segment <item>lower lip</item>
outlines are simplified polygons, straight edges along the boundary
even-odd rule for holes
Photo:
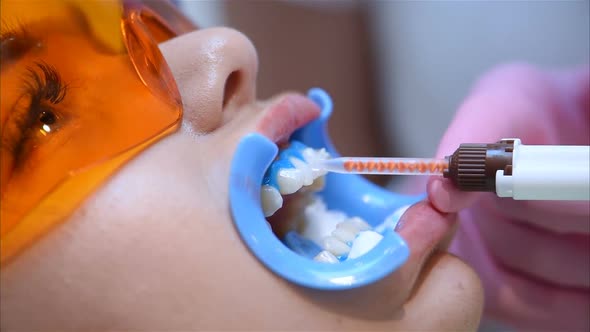
[[[309,99],[301,95],[295,94],[289,94],[284,96],[266,108],[257,126],[256,131],[262,134],[275,143],[284,143],[294,131],[318,117],[320,113],[318,106]]]

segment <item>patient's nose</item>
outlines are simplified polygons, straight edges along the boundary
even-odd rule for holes
[[[160,44],[160,48],[173,73],[181,95],[184,107],[184,120],[190,124],[195,131],[202,133],[211,132],[229,120],[242,105],[251,102],[255,99],[255,88],[258,59],[256,51],[250,40],[238,31],[226,28],[211,28],[188,33]]]

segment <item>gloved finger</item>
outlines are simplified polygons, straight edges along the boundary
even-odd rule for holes
[[[520,201],[509,199],[500,200],[489,197],[481,202],[486,208],[493,209],[495,217],[525,221],[557,234],[590,234],[590,202],[586,201]]]
[[[504,205],[498,206],[499,200],[489,195],[478,201],[475,209],[469,209],[470,221],[476,224],[487,249],[492,252],[496,261],[512,271],[524,274],[547,283],[569,287],[584,289],[590,288],[590,241],[588,237],[589,229],[588,221],[578,220],[572,217],[573,221],[585,227],[586,234],[576,234],[569,232],[558,232],[538,227],[532,226],[528,220],[536,220],[526,214],[524,219],[519,219],[511,216],[511,211],[504,211]],[[550,210],[547,214],[554,217],[553,224],[559,226],[563,221],[567,222],[570,216],[554,214]],[[518,203],[527,203],[510,200],[501,200],[512,205],[511,209],[517,209]],[[577,229],[582,230],[581,226]]]
[[[590,324],[588,293],[585,289],[566,287],[561,287],[550,282],[542,281],[528,273],[508,268],[489,252],[486,245],[472,245],[476,243],[485,243],[484,233],[480,232],[475,222],[481,214],[469,218],[469,222],[464,222],[455,235],[454,250],[462,253],[460,257],[477,270],[485,288],[485,305],[487,313],[517,328],[529,331],[536,331],[540,329],[555,331],[588,331]],[[533,259],[539,259],[547,260],[552,258],[536,254]],[[482,220],[480,225],[487,222],[490,227],[494,226],[490,220]],[[462,213],[478,212],[478,209],[471,209]],[[519,238],[518,242],[527,243],[528,239]],[[507,244],[507,239],[502,239],[502,243]],[[534,252],[528,248],[524,252]],[[570,271],[563,271],[562,275]],[[547,250],[553,249],[547,246]],[[563,261],[564,257],[558,258]]]
[[[572,144],[587,141],[588,127],[588,112],[584,108],[588,103],[588,68],[569,73],[546,73],[528,65],[515,64],[503,66],[490,72],[476,85],[471,94],[460,107],[447,131],[442,139],[437,152],[439,158],[449,155],[462,143],[487,143],[510,137],[521,138],[525,144]],[[456,212],[472,204],[477,198],[479,194],[461,193],[446,179],[431,178],[428,185],[429,198],[435,207],[443,212]]]

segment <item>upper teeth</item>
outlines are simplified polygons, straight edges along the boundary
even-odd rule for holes
[[[319,160],[325,160],[330,158],[329,154],[324,148],[316,150],[310,148],[306,148],[301,152],[304,158],[308,164],[313,164]],[[313,168],[312,171],[314,178],[325,175],[327,171],[320,169]]]
[[[315,150],[305,146],[299,142],[293,142],[289,147],[281,152],[278,159],[272,164],[265,176],[265,184],[261,189],[261,197],[263,212],[266,217],[273,215],[276,211],[282,207],[283,201],[277,196],[293,194],[305,186],[306,190],[313,191],[317,191],[322,189],[324,184],[323,176],[327,172],[314,169],[309,164],[319,159],[326,159],[330,157],[325,149]],[[276,190],[272,190],[273,186]]]
[[[278,174],[277,180],[278,188],[281,194],[285,195],[294,193],[302,187],[303,183],[303,176],[301,170],[294,168],[287,168],[285,169],[281,169]]]
[[[281,195],[277,189],[272,186],[268,185],[263,185],[261,189],[261,203],[263,211],[265,217],[271,216],[273,214],[281,207],[283,203],[283,199]]]
[[[291,157],[288,159],[295,168],[286,168],[280,169],[277,175],[277,182],[279,191],[284,195],[291,194],[299,190],[303,186],[312,186],[321,177],[326,174],[325,170],[312,169],[310,165],[320,158],[325,159],[329,158],[329,154],[323,149],[317,151],[310,148],[306,148],[302,152],[305,161],[295,157]]]
[[[288,160],[301,172],[302,178],[302,185],[308,186],[312,184],[314,179],[312,172],[312,170],[309,165],[308,165],[303,161],[294,157],[292,157]]]

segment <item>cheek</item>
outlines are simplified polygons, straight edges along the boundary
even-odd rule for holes
[[[227,197],[227,175],[216,173],[228,168],[230,153],[217,154],[217,158],[208,159],[203,156],[213,156],[212,141],[200,146],[187,135],[175,135],[151,148],[125,167],[66,222],[36,244],[1,272],[2,327],[17,327],[21,329],[90,330],[123,329],[152,330],[212,330],[221,327],[235,331],[244,327],[282,329],[288,326],[299,326],[303,329],[317,329],[334,330],[350,324],[361,330],[376,322],[358,317],[368,317],[366,303],[377,298],[384,302],[396,291],[393,286],[377,297],[375,288],[362,296],[367,302],[340,298],[350,304],[353,315],[347,315],[338,303],[318,300],[324,295],[292,286],[267,270],[251,255],[237,234],[229,213]],[[218,140],[215,150],[231,151],[235,144],[230,140]],[[391,314],[393,306],[386,310]]]
[[[2,316],[18,318],[33,317],[42,327],[46,323],[81,321],[106,322],[114,320],[111,314],[138,310],[137,298],[143,296],[174,299],[191,289],[198,290],[200,281],[207,276],[198,266],[215,266],[215,252],[224,252],[223,247],[241,243],[234,234],[226,203],[215,198],[206,182],[209,170],[198,158],[198,145],[186,143],[184,138],[176,135],[150,149],[126,166],[92,197],[66,222],[55,229],[2,270]],[[157,303],[145,300],[145,309],[161,310]],[[93,318],[82,314],[81,310],[87,310],[92,305]],[[198,284],[189,286],[188,281]],[[186,153],[189,147],[193,154]],[[81,315],[70,315],[77,312]]]
[[[148,150],[125,167],[91,198],[67,221],[55,229],[1,271],[1,308],[3,326],[30,329],[76,329],[82,327],[104,329],[112,326],[145,329],[170,329],[171,320],[181,329],[194,326],[215,328],[231,310],[238,316],[236,329],[255,318],[240,308],[252,308],[252,298],[283,293],[277,299],[256,304],[261,311],[272,311],[277,302],[286,304],[282,309],[289,313],[299,300],[289,300],[290,288],[285,288],[284,283],[258,264],[239,239],[230,217],[226,194],[227,180],[211,183],[210,178],[216,173],[201,157],[210,153],[204,148],[199,150],[194,140],[177,135]],[[227,168],[219,159],[215,165],[219,169]]]

